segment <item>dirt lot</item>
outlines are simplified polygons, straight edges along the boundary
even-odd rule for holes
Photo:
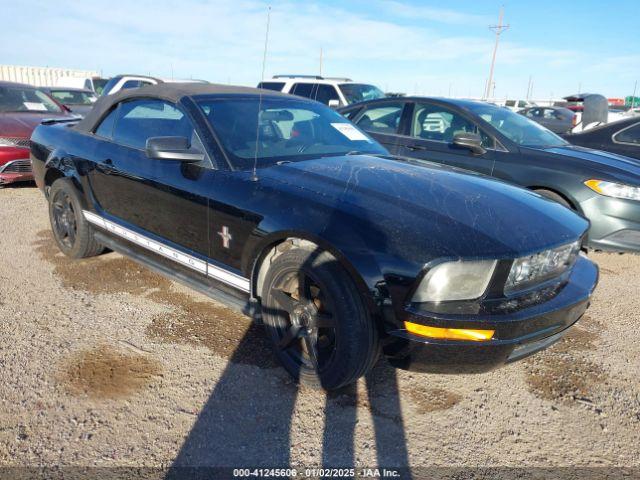
[[[0,189],[0,402],[0,465],[165,466],[173,464],[236,466],[241,465],[368,465],[441,465],[640,466],[640,340],[640,255],[592,254],[601,269],[601,281],[589,312],[561,343],[527,360],[484,375],[440,376],[400,372],[382,363],[354,390],[331,395],[296,387],[275,363],[260,329],[244,318],[113,253],[85,261],[69,261],[58,252],[50,235],[45,203],[39,191],[31,187]]]

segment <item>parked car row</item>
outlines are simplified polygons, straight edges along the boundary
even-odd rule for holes
[[[33,180],[29,155],[29,140],[33,131],[44,119],[57,118],[73,118],[69,110],[42,90],[26,85],[9,82],[0,82],[0,186],[11,183]]]
[[[370,101],[349,106],[344,113],[358,125],[317,101],[268,90],[214,85],[162,83],[101,97],[82,121],[40,124],[31,136],[31,155],[36,181],[48,202],[52,232],[60,250],[71,258],[96,256],[108,247],[261,320],[277,357],[296,380],[330,390],[352,383],[371,370],[381,352],[394,364],[422,372],[482,372],[523,358],[556,343],[585,312],[598,279],[598,267],[581,252],[590,222],[570,209],[539,194],[489,178],[503,156],[535,154],[542,164],[550,162],[547,150],[570,148],[551,132],[508,110],[478,103],[409,98]],[[442,163],[482,164],[487,176],[444,165],[391,155],[387,149],[397,148],[422,155],[424,146],[440,153]],[[563,144],[548,148],[550,140]]]
[[[577,123],[577,115],[572,111],[563,107],[540,107],[536,106],[521,110],[517,112],[542,125],[556,134],[564,134],[570,132]]]

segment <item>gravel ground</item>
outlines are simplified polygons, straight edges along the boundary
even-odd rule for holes
[[[381,362],[355,389],[330,395],[295,386],[274,361],[260,329],[246,319],[113,253],[82,261],[69,261],[58,252],[50,235],[46,205],[40,192],[32,186],[0,189],[0,234],[2,249],[0,279],[0,466],[98,466],[239,465],[426,466],[640,466],[640,367],[637,328],[640,323],[640,256],[595,253],[591,256],[601,267],[601,280],[590,309],[568,336],[556,346],[527,360],[481,375],[439,376],[398,371]]]

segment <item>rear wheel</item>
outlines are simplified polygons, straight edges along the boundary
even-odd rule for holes
[[[321,387],[328,390],[335,389],[353,382],[368,371],[376,361],[379,349],[377,331],[350,276],[334,257],[325,251],[294,248],[281,254],[273,260],[265,277],[262,293],[263,318],[277,356],[284,366],[295,379],[314,387]]]
[[[81,258],[95,256],[103,252],[104,248],[94,237],[93,227],[85,219],[82,212],[82,206],[79,195],[72,181],[66,178],[62,178],[55,181],[49,191],[49,214],[53,235],[61,251],[66,255],[73,258]]]

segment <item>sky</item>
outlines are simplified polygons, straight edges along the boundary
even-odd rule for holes
[[[106,76],[122,73],[148,74],[164,78],[199,78],[218,83],[256,85],[261,78],[268,6],[272,6],[265,72],[266,79],[275,74],[319,74],[321,48],[323,53],[322,73],[327,76],[338,76],[378,85],[382,90],[412,94],[480,98],[487,82],[495,36],[488,26],[497,24],[500,7],[504,4],[504,20],[510,27],[500,36],[494,78],[495,98],[525,98],[531,78],[533,99],[559,98],[581,90],[616,97],[632,95],[635,81],[640,79],[640,14],[637,0],[479,0],[421,1],[379,0],[327,1],[187,0],[173,2],[161,0],[22,0],[0,0],[0,10],[4,19],[0,33],[0,64],[61,67],[94,70]]]

